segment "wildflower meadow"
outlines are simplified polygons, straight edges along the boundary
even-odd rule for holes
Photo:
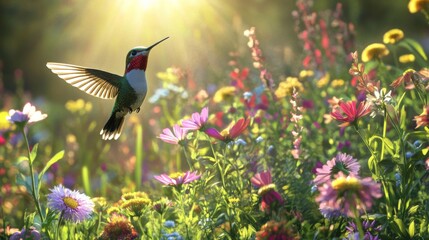
[[[111,118],[122,117],[117,131],[104,127],[114,101],[104,102],[79,90],[107,98],[116,95],[114,82],[98,82],[96,87],[90,88],[81,68],[77,80],[60,78],[51,72],[49,80],[59,82],[78,97],[68,99],[65,104],[33,96],[24,79],[25,70],[16,71],[14,77],[0,73],[0,239],[160,239],[164,240],[211,239],[303,240],[308,239],[429,239],[429,74],[428,45],[409,36],[406,28],[393,27],[385,32],[377,31],[374,42],[366,42],[364,28],[357,31],[353,22],[346,21],[342,3],[336,3],[332,9],[315,10],[313,0],[296,0],[290,16],[298,47],[285,51],[285,56],[293,62],[287,69],[275,68],[274,59],[265,54],[265,30],[250,26],[240,28],[230,50],[219,49],[209,53],[227,55],[229,59],[211,80],[200,78],[208,66],[199,66],[200,72],[194,72],[185,67],[196,63],[172,62],[167,55],[163,60],[168,67],[148,79],[149,90],[141,107],[132,106],[124,112],[113,110]],[[406,14],[417,16],[427,33],[429,1],[411,0],[401,6]],[[151,58],[168,45],[173,46],[180,35],[176,34],[152,50],[144,70],[151,72]],[[16,88],[9,90],[1,86],[8,81],[16,81]],[[103,84],[112,84],[108,90],[102,92]],[[52,70],[62,78],[67,73]],[[62,65],[64,71],[70,71],[70,65]],[[130,51],[133,56],[141,53]]]

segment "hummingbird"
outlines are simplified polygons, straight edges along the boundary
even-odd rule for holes
[[[46,65],[50,70],[71,85],[93,96],[105,99],[111,99],[116,98],[110,117],[100,132],[102,139],[107,140],[118,139],[122,131],[125,117],[128,113],[136,112],[138,113],[147,93],[147,82],[145,74],[147,66],[149,53],[151,49],[168,38],[167,37],[147,47],[136,47],[130,50],[126,56],[126,63],[124,76],[121,76],[101,70],[74,65],[61,63],[48,62]]]

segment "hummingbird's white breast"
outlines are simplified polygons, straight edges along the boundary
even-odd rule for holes
[[[137,94],[146,94],[147,90],[147,85],[145,73],[143,70],[138,69],[134,69],[126,73],[126,78],[131,87],[134,89]]]
[[[140,107],[146,95],[147,91],[147,83],[145,73],[146,72],[140,69],[134,69],[126,73],[126,78],[131,87],[133,88],[137,95],[137,101],[130,107],[134,110]]]

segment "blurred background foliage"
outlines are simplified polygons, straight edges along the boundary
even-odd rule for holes
[[[269,68],[273,71],[286,71],[299,63],[293,61],[294,57],[284,54],[286,49],[298,49],[298,40],[293,28],[292,11],[295,7],[295,1],[283,0],[256,0],[240,1],[188,0],[184,1],[172,0],[113,0],[109,1],[97,0],[93,1],[77,0],[0,0],[0,58],[2,62],[4,79],[14,79],[17,68],[23,71],[24,88],[34,94],[63,104],[68,99],[80,97],[87,99],[91,98],[77,90],[73,89],[48,71],[45,65],[47,61],[57,61],[102,69],[122,75],[124,69],[125,55],[133,46],[148,45],[166,36],[172,37],[153,51],[149,61],[148,74],[151,87],[150,91],[156,88],[155,73],[173,65],[189,70],[200,86],[205,87],[210,83],[224,80],[225,73],[230,51],[247,52],[242,32],[252,26],[256,27],[262,40],[261,45],[266,57],[271,59]],[[383,1],[341,1],[344,5],[345,20],[355,24],[358,38],[359,50],[372,41],[379,41],[379,33],[394,28],[402,28],[407,36],[424,41],[428,32],[416,32],[424,22],[419,14],[411,15],[406,7],[407,2],[401,0]],[[330,0],[317,0],[315,4],[315,10],[334,9],[338,1]],[[14,81],[4,81],[4,87],[12,91],[17,87]],[[101,106],[110,108],[110,103],[103,102]],[[299,55],[300,51],[293,51],[294,55]]]

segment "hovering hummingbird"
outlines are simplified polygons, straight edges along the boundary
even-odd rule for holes
[[[104,140],[118,139],[121,133],[125,116],[134,111],[138,113],[147,93],[147,83],[145,73],[147,65],[149,52],[154,47],[170,37],[167,37],[147,47],[136,47],[130,50],[126,56],[126,65],[124,77],[100,70],[75,65],[59,63],[48,62],[46,66],[54,73],[71,85],[91,95],[105,99],[110,99],[117,97],[110,117],[100,133]]]

